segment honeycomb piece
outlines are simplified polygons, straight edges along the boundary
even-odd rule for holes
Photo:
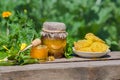
[[[78,52],[79,51],[84,52],[92,52],[91,47],[85,47],[83,48],[79,48]]]
[[[87,40],[91,40],[95,42],[96,40],[96,42],[100,42],[105,43],[103,40],[96,36],[92,33],[89,33],[85,35],[85,37]]]
[[[107,51],[109,47],[105,44],[100,42],[94,42],[91,46],[91,50],[94,52],[106,52]]]
[[[48,59],[48,61],[54,61],[55,59],[55,57],[53,56],[49,56]]]
[[[92,43],[92,41],[90,40],[80,40],[76,42],[74,42],[74,46],[76,50],[80,50],[82,48],[89,47]]]

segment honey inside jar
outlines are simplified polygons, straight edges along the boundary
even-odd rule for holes
[[[49,53],[50,57],[51,55],[55,57],[62,57],[66,46],[66,39],[56,39],[46,38],[42,38],[43,44],[48,46],[49,51],[50,55]]]
[[[32,47],[31,49],[30,56],[33,58],[39,59],[41,61],[46,61],[48,57],[48,50],[47,46],[43,45],[39,45],[39,46]]]

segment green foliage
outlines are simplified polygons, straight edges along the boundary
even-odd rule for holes
[[[72,50],[73,47],[74,39],[73,39],[68,35],[67,39],[67,43],[64,55],[67,59],[68,57],[68,59],[73,57],[73,48]]]
[[[1,16],[1,20],[0,24],[1,28],[0,34],[1,32],[0,37],[0,46],[1,44],[0,51],[0,60],[2,60],[2,64],[0,61],[1,65],[6,65],[10,63],[10,65],[19,64],[19,65],[24,64],[30,63],[31,61],[30,59],[32,58],[29,58],[29,62],[26,62],[26,58],[22,57],[24,56],[28,56],[30,54],[24,54],[18,55],[18,53],[20,49],[20,45],[23,43],[25,43],[29,45],[34,38],[39,37],[39,33],[38,35],[36,31],[35,32],[35,27],[33,21],[33,20],[28,17],[27,13],[23,12],[24,13],[20,12],[12,12],[12,15],[7,18],[2,18]],[[7,58],[8,59],[6,63],[4,60],[4,58]],[[35,59],[31,60],[34,61],[34,60]],[[11,61],[12,59],[12,63]]]

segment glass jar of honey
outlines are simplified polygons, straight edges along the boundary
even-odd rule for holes
[[[65,53],[66,42],[67,32],[66,31],[66,27],[64,23],[56,22],[45,22],[43,25],[42,31],[41,32],[41,36],[42,44],[47,46],[49,50],[48,53],[49,51],[49,56],[54,56],[55,58],[59,58],[63,57],[64,51]]]

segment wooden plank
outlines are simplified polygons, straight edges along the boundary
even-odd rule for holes
[[[98,61],[111,60],[120,60],[120,52],[116,51],[113,52],[110,52],[110,53],[102,57],[98,58],[85,58],[77,56],[72,57],[74,58],[67,59],[65,58],[55,59],[55,61],[49,61],[44,63],[64,63],[75,62],[79,62],[92,61]]]

